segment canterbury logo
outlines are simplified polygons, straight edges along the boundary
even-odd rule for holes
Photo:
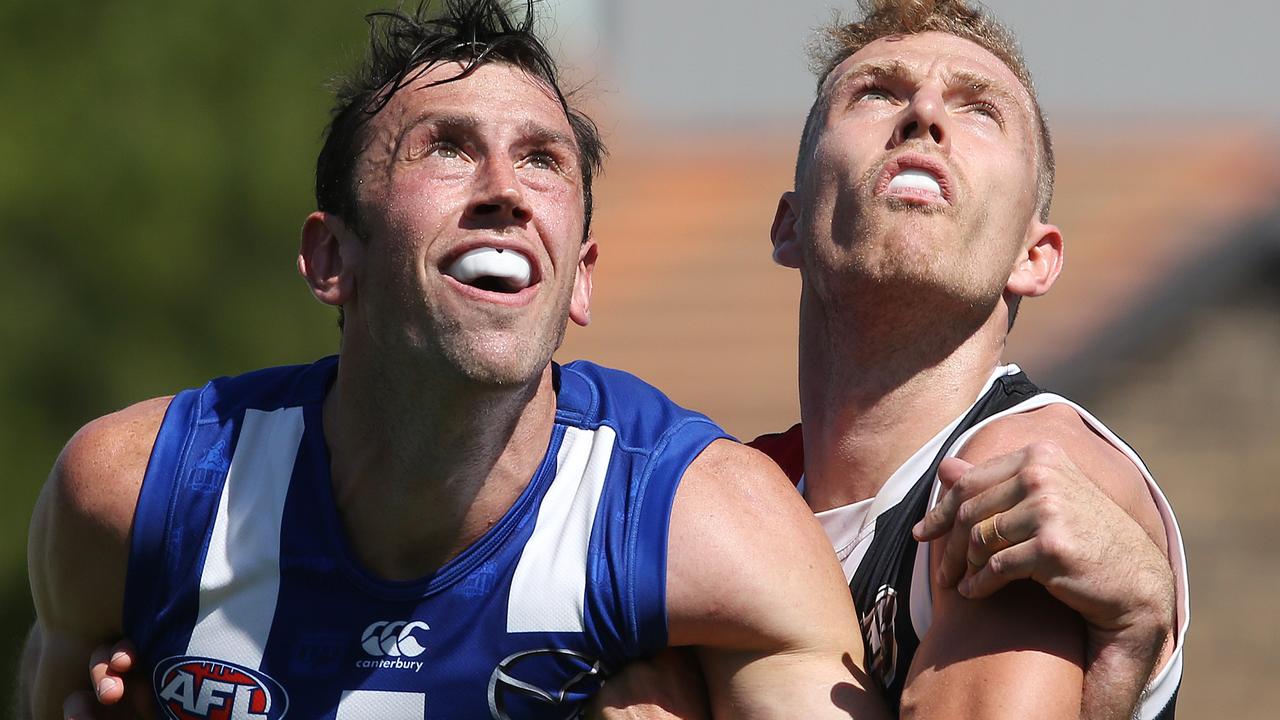
[[[422,654],[426,649],[415,632],[429,630],[429,626],[423,621],[379,621],[371,624],[363,631],[361,645],[367,654],[377,657],[416,657]]]

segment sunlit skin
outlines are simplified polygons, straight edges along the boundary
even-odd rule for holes
[[[519,70],[504,64],[485,64],[464,80],[428,87],[430,83],[458,74],[463,67],[452,62],[431,69],[410,88],[400,90],[366,128],[367,144],[357,164],[358,229],[333,216],[316,212],[307,224],[327,223],[336,230],[342,262],[350,273],[345,282],[316,292],[322,301],[343,305],[346,317],[344,351],[366,343],[371,352],[429,366],[434,372],[457,373],[476,382],[506,385],[527,382],[543,370],[563,335],[566,310],[575,323],[586,324],[595,242],[583,239],[583,192],[576,145],[565,112],[548,89]],[[523,253],[533,265],[533,285],[515,294],[482,291],[458,282],[442,272],[462,253],[486,245]]]
[[[922,303],[946,298],[986,315],[999,299],[1025,246],[1056,230],[1039,222],[1036,211],[1036,121],[1030,97],[1016,77],[1000,60],[973,43],[948,34],[933,32],[875,40],[844,61],[829,75],[822,89],[820,131],[793,201],[803,243],[778,259],[787,264],[799,264],[796,251],[803,253],[806,284],[832,307],[854,290],[875,292],[869,284],[903,287]],[[916,189],[888,190],[890,175],[909,166],[927,170],[941,183],[942,195]]]
[[[418,577],[453,557],[492,525],[524,487],[540,461],[550,435],[555,402],[549,363],[565,332],[566,317],[587,324],[596,243],[584,237],[584,203],[577,149],[567,116],[551,90],[522,71],[504,64],[485,64],[458,81],[431,86],[436,81],[458,75],[461,64],[438,65],[401,91],[366,125],[363,148],[355,167],[357,209],[355,220],[314,212],[305,222],[298,266],[319,301],[344,307],[345,321],[338,377],[324,403],[325,434],[330,446],[334,492],[357,557],[388,578]],[[481,246],[521,253],[532,265],[531,284],[518,292],[504,293],[466,285],[444,273],[460,255]],[[438,510],[431,524],[396,511],[409,497]],[[369,478],[377,478],[388,492],[369,493]]]
[[[322,300],[343,304],[347,316],[339,378],[326,403],[326,437],[330,439],[335,490],[347,529],[363,564],[393,578],[412,577],[469,544],[516,500],[546,448],[554,408],[548,370],[538,379],[563,331],[565,306],[574,321],[585,322],[595,243],[582,244],[582,195],[576,158],[562,110],[518,71],[487,66],[463,83],[399,95],[376,124],[361,164],[359,235],[344,227],[334,233],[351,281],[330,295],[325,284],[312,282]],[[716,707],[735,717],[847,717],[851,707],[863,718],[881,717],[876,696],[864,691],[856,616],[823,534],[776,466],[740,445],[724,441],[713,443],[684,472],[671,510],[666,587],[668,643],[695,646]],[[345,381],[380,376],[367,365],[392,354],[446,374],[455,396],[474,406],[523,394],[499,389],[526,381],[533,394],[513,413],[468,406],[467,412],[423,410],[433,421],[407,434],[399,424],[366,430],[392,407],[406,405],[404,388],[428,387],[441,381],[424,373],[393,385],[400,392],[371,408]],[[522,294],[501,295],[463,286],[443,273],[455,257],[479,243],[502,243],[530,252],[536,284]],[[387,477],[386,464],[405,477],[429,467],[439,483],[408,482],[376,497],[359,480]],[[501,457],[485,456],[475,439],[516,416]],[[431,522],[445,531],[427,535],[421,515],[391,526],[386,517],[403,517],[407,497],[415,507],[433,507]],[[470,469],[488,461],[493,469],[476,485]],[[366,365],[366,373],[344,375],[349,357]],[[335,220],[318,214],[308,224],[326,224]],[[816,560],[793,564],[793,554]],[[452,512],[457,522],[438,521]],[[432,394],[433,404],[450,399]]]
[[[947,423],[964,413],[1002,357],[1012,311],[1019,300],[1050,290],[1062,267],[1062,237],[1057,228],[1040,220],[1036,113],[1028,91],[1002,60],[973,42],[932,32],[875,40],[840,64],[821,87],[814,135],[794,191],[783,196],[773,230],[775,260],[802,271],[800,376],[807,500],[816,512],[876,497],[892,474]],[[1081,708],[1086,647],[1079,617],[1041,587],[1027,586],[978,602],[933,582],[932,621],[913,660],[901,704],[903,717],[1079,717]],[[1120,499],[1136,488],[1147,501],[1128,510],[1153,535],[1161,523],[1136,467],[1086,428],[1074,411],[1045,409],[990,423],[960,449],[958,458],[978,465],[1042,439],[1060,442],[1070,457],[1087,460],[1086,474]],[[1149,667],[1116,671],[1139,684],[1118,701],[1135,697]],[[936,572],[941,549],[928,556]],[[1145,626],[1135,636],[1152,637]]]
[[[836,67],[820,89],[814,138],[808,146],[795,191],[783,195],[773,229],[775,261],[801,270],[801,407],[806,426],[807,499],[819,511],[871,497],[902,461],[951,417],[980,389],[986,368],[996,366],[1003,350],[1011,301],[1048,291],[1061,268],[1061,235],[1056,228],[1040,221],[1036,204],[1036,124],[1031,99],[1014,74],[998,58],[976,44],[947,34],[931,32],[875,40]],[[893,174],[912,167],[936,178],[941,193],[888,186]],[[944,388],[951,404],[936,401],[939,387]]]
[[[1007,311],[1000,299],[1044,293],[1057,275],[1062,241],[1055,228],[1035,218],[1035,119],[1028,94],[1000,61],[968,41],[934,33],[874,42],[837,69],[822,88],[823,126],[798,190],[784,197],[773,231],[778,262],[805,270],[805,368],[805,415],[810,503],[819,509],[870,496],[889,473],[870,464],[837,466],[851,456],[899,462],[900,449],[919,446],[919,434],[973,395],[966,366],[993,364],[1003,343]],[[511,69],[491,66],[459,86],[416,90],[398,96],[374,124],[359,170],[361,211],[358,235],[337,218],[319,212],[308,219],[300,265],[320,300],[347,308],[344,365],[354,353],[377,364],[390,354],[446,376],[443,381],[483,388],[528,383],[536,405],[548,398],[545,365],[563,330],[564,314],[585,323],[595,245],[581,242],[581,189],[574,157],[562,157],[568,127],[546,113],[538,85],[512,83]],[[671,642],[760,649],[761,639],[791,636],[760,620],[799,616],[823,638],[857,626],[848,607],[839,618],[785,597],[762,613],[750,612],[777,586],[806,587],[806,600],[825,584],[847,600],[838,576],[828,583],[785,575],[807,568],[795,557],[821,557],[829,550],[822,535],[810,533],[807,544],[770,542],[743,554],[747,542],[780,513],[794,495],[767,497],[768,487],[730,464],[723,470],[769,511],[753,519],[720,487],[700,485],[702,458],[684,481],[673,512],[672,547],[724,547],[716,553],[673,553],[668,567]],[[919,328],[886,333],[884,321],[923,316],[923,324],[953,321],[955,308],[921,314],[921,305],[942,302],[967,306],[976,322],[973,347],[943,372],[955,382],[930,377],[868,406],[857,403],[879,391],[867,359],[896,359],[884,342],[915,346]],[[836,701],[843,688],[799,663],[805,655],[792,649],[780,665],[738,650],[726,657],[703,651],[703,676],[731,689],[712,703],[723,709],[729,697],[744,713],[776,700],[780,717],[814,716],[780,690]],[[509,296],[460,285],[441,270],[478,242],[526,251],[535,264],[533,288]],[[833,407],[851,406],[863,425],[831,423],[832,436],[872,438],[871,444],[808,444],[813,416],[822,416],[819,395]],[[1074,716],[1079,704],[1069,693],[1038,695],[1032,692],[1036,716]],[[929,170],[942,191],[889,185],[891,175],[905,168]],[[529,477],[504,454],[492,479]],[[722,572],[737,551],[759,573]],[[1025,684],[1036,668],[1011,667],[1007,689]],[[689,679],[687,671],[651,681],[664,690]],[[537,443],[542,431],[529,429],[525,412],[515,434]],[[634,672],[609,683],[623,702]],[[812,322],[823,311],[835,318],[852,308],[853,322]],[[981,629],[958,617],[976,638],[998,633],[1000,627]],[[410,537],[407,556],[422,562],[422,542]],[[844,664],[861,661],[861,644],[854,639]],[[809,362],[818,354],[833,362],[817,373]],[[486,507],[507,508],[510,498],[486,497]],[[472,531],[484,526],[483,514],[462,524]],[[724,531],[726,518],[739,520],[741,533]],[[995,716],[979,710],[934,716]],[[941,699],[937,681],[921,694]],[[1079,671],[1070,668],[1067,683],[1079,687]],[[845,708],[866,718],[878,708]],[[353,493],[343,504],[355,506],[366,493]],[[736,609],[724,599],[753,599]],[[1013,718],[1034,713],[1011,705]],[[335,479],[342,474],[338,452],[334,452]],[[644,681],[630,693],[645,699]],[[765,585],[738,584],[762,577]],[[858,389],[854,378],[874,380]],[[106,672],[100,659],[93,679]]]
[[[393,582],[425,577],[478,540],[512,507],[545,459],[557,415],[550,359],[569,319],[586,325],[596,244],[584,236],[583,188],[570,123],[551,92],[519,70],[492,64],[457,82],[427,88],[431,81],[457,74],[457,65],[436,68],[396,95],[371,124],[356,168],[358,212],[349,218],[316,211],[305,220],[298,266],[318,300],[345,309],[345,325],[336,378],[324,400],[322,418],[332,489],[348,547],[362,569]],[[694,647],[717,713],[740,718],[885,718],[877,695],[865,676],[854,608],[823,532],[779,469],[760,453],[718,438],[681,469],[649,464],[654,473],[679,473],[664,552],[667,643]],[[33,555],[57,557],[48,574],[32,574],[39,616],[30,651],[42,669],[31,683],[40,718],[53,716],[55,698],[79,697],[84,656],[104,638],[119,636],[129,529],[150,450],[169,400],[163,398],[90,423],[64,450],[33,520]],[[532,263],[531,285],[461,282],[446,274],[460,255],[482,246],[524,255]],[[111,607],[87,597],[78,583],[106,586]],[[106,448],[127,458],[108,470],[101,460]],[[80,502],[87,490],[113,497],[114,503]],[[479,278],[498,279],[494,263]],[[631,568],[642,578],[648,559]],[[46,536],[60,542],[46,553]]]

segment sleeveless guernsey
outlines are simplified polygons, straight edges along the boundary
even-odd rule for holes
[[[1006,416],[1060,403],[1072,407],[1096,432],[1132,460],[1144,476],[1162,517],[1177,586],[1177,644],[1173,655],[1146,690],[1138,717],[1142,720],[1172,720],[1182,673],[1182,647],[1190,617],[1189,592],[1183,543],[1170,506],[1136,452],[1079,405],[1035,386],[1016,365],[998,367],[968,410],[941,430],[888,479],[875,497],[817,514],[839,556],[858,611],[870,672],[881,683],[895,715],[911,662],[932,617],[928,546],[921,548],[911,535],[911,529],[937,501],[941,488],[935,477],[941,460],[958,454],[970,438],[989,423]],[[803,491],[803,444],[800,424],[785,432],[762,436],[749,444],[771,456]]]
[[[669,517],[676,487],[692,459],[724,432],[704,416],[679,408],[650,386],[627,374],[583,362],[553,367],[557,401],[554,429],[542,464],[508,512],[474,544],[428,577],[406,582],[383,581],[362,569],[346,545],[330,484],[328,453],[321,425],[322,402],[336,372],[336,357],[305,366],[274,368],[212,382],[174,397],[155,442],[136,510],[127,578],[124,625],[151,676],[160,716],[175,719],[273,720],[282,717],[325,720],[469,718],[571,718],[612,670],[666,646],[665,572]]]

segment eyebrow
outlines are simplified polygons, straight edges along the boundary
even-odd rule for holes
[[[916,72],[900,60],[891,59],[879,61],[868,61],[854,66],[839,79],[831,94],[835,98],[847,89],[849,85],[868,78],[884,80],[914,81],[918,79]],[[975,95],[988,95],[1015,106],[1021,105],[1016,95],[1003,85],[987,76],[970,70],[961,69],[945,73],[943,80],[947,89],[951,91],[963,89]]]
[[[572,137],[565,133],[530,120],[527,120],[519,126],[518,131],[523,142],[536,145],[563,145],[566,149],[576,151],[578,142]]]
[[[881,79],[910,79],[914,77],[914,73],[904,62],[894,59],[879,61],[869,61],[857,64],[844,74],[837,82],[830,96],[835,97],[846,91],[847,87],[855,82],[868,78]]]
[[[984,75],[968,70],[957,70],[947,74],[944,78],[944,82],[948,89],[954,90],[962,88],[975,95],[985,95],[994,97],[1006,103],[1016,106],[1022,105],[1015,94],[1002,84]]]
[[[445,131],[468,133],[478,133],[482,123],[479,118],[468,114],[441,112],[428,112],[421,115],[403,129],[399,135],[400,143],[415,129],[423,125],[430,125]],[[577,144],[574,138],[562,132],[531,120],[525,120],[517,129],[520,143],[534,145],[560,145],[571,151],[576,151]]]
[[[399,133],[399,140],[403,140],[407,135],[420,126],[429,125],[443,129],[457,131],[474,131],[478,128],[480,123],[478,119],[470,115],[449,113],[424,112],[406,125]]]

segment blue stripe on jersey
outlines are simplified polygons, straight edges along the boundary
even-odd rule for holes
[[[681,409],[633,376],[581,362],[555,368],[557,419],[544,461],[510,511],[483,537],[429,577],[407,582],[387,582],[364,572],[347,547],[332,494],[321,415],[323,398],[337,370],[335,357],[310,366],[272,369],[215,381],[175,397],[157,438],[136,513],[126,593],[125,627],[154,676],[158,701],[169,717],[208,717],[233,710],[265,717],[335,718],[382,717],[564,717],[597,687],[603,673],[666,645],[665,572],[668,526],[675,489],[690,461],[723,432],[703,416]]]

